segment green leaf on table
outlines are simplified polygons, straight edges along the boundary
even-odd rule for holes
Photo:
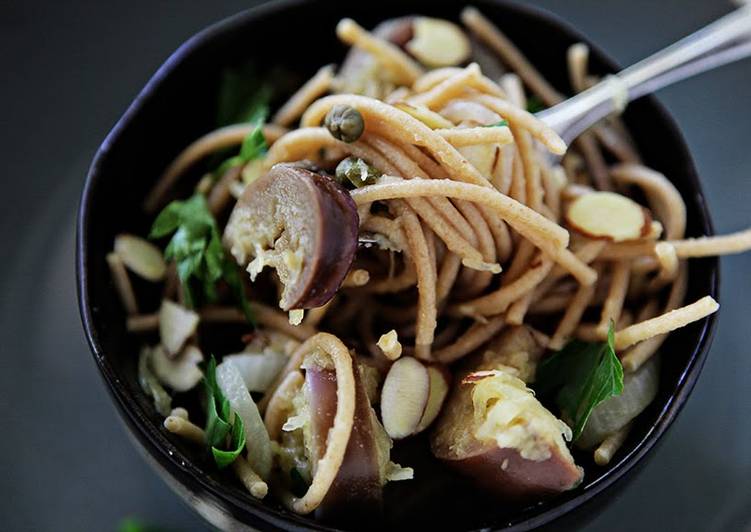
[[[124,519],[119,523],[117,528],[118,532],[165,532],[165,529],[152,525],[146,523],[134,517],[129,517]]]
[[[535,383],[535,391],[542,397],[555,395],[555,400],[566,421],[572,425],[573,439],[578,439],[593,409],[600,403],[611,396],[620,395],[623,390],[623,369],[614,349],[614,326],[611,322],[607,341],[590,343],[574,340],[561,350],[547,358],[538,366]]]

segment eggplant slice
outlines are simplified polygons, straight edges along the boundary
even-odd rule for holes
[[[508,329],[489,345],[485,351],[471,356],[464,368],[463,375],[473,373],[479,377],[473,383],[463,382],[459,377],[431,436],[431,449],[435,457],[469,478],[481,487],[507,501],[522,503],[534,501],[573,488],[581,482],[583,471],[575,464],[562,435],[570,430],[543,406],[526,387],[525,383],[534,373],[534,366],[544,350],[530,329],[521,326]]]
[[[317,517],[328,520],[335,519],[339,524],[353,517],[355,522],[364,515],[380,512],[382,503],[382,489],[385,482],[381,477],[380,454],[382,450],[379,445],[375,416],[372,409],[359,371],[355,367],[355,406],[354,423],[342,464],[324,500],[317,510]],[[313,461],[319,460],[325,452],[328,433],[333,423],[337,402],[337,382],[334,370],[319,367],[314,363],[306,365],[305,388],[311,417],[312,447],[309,451]]]
[[[313,308],[321,306],[331,299],[340,286],[351,266],[357,247],[359,219],[355,203],[347,191],[328,176],[312,171],[299,164],[282,163],[273,166],[267,174],[248,185],[235,206],[225,230],[224,241],[239,264],[246,266],[252,281],[266,265],[274,268],[283,286],[279,306],[284,310]]]

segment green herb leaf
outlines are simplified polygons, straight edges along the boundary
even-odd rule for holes
[[[228,69],[223,72],[218,94],[217,111],[217,123],[218,127],[236,123],[253,122],[262,122],[266,119],[269,109],[269,103],[272,91],[269,85],[261,81],[255,70],[251,65],[240,69]]]
[[[540,98],[535,95],[532,95],[527,99],[526,108],[527,111],[534,114],[547,108],[546,107]]]
[[[228,443],[229,450],[222,450],[213,445],[211,449],[215,462],[221,470],[231,464],[240,454],[244,448],[246,443],[246,439],[243,422],[239,416],[235,415],[233,421],[229,444]]]
[[[542,397],[549,396],[557,391],[556,401],[565,418],[572,426],[574,441],[579,437],[593,409],[600,403],[611,396],[620,395],[623,390],[623,369],[614,349],[614,326],[611,321],[606,342],[592,343],[573,341],[560,351],[545,359],[538,367],[535,384],[535,391]]]
[[[188,307],[195,307],[198,302],[195,291],[195,284],[201,287],[203,300],[213,302],[217,299],[216,284],[221,278],[227,282],[250,323],[253,321],[240,277],[233,259],[224,251],[216,222],[209,210],[204,195],[196,194],[187,200],[171,202],[157,217],[150,232],[150,238],[160,238],[174,232],[165,250],[165,260],[174,260]]]
[[[509,125],[508,121],[504,119],[496,123],[490,124],[483,126],[484,127],[502,127],[507,126]]]
[[[262,121],[256,121],[256,127],[244,138],[241,148],[239,156],[246,162],[256,159],[265,154],[267,150],[267,146],[265,137],[263,133]]]
[[[267,145],[263,131],[263,126],[262,121],[259,121],[243,140],[239,154],[226,159],[212,174],[213,179],[217,179],[232,168],[243,165],[251,161],[259,158],[266,154],[267,150]]]
[[[212,356],[207,365],[204,377],[204,386],[206,397],[207,417],[205,431],[207,443],[211,446],[215,446],[222,445],[230,431],[231,427],[229,423],[220,415],[220,410],[224,410],[224,402],[229,403],[224,397],[216,382],[216,359]],[[217,409],[217,404],[221,405],[221,409]]]
[[[221,469],[228,466],[239,456],[246,444],[244,426],[241,418],[232,412],[229,402],[223,394],[216,381],[216,359],[212,355],[207,365],[204,377],[204,386],[206,395],[207,417],[205,430],[207,443],[210,448],[216,464]]]

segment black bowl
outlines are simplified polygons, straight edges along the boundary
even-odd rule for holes
[[[139,208],[149,186],[184,145],[213,128],[216,93],[221,70],[253,59],[263,70],[280,65],[307,77],[324,63],[341,61],[345,49],[337,42],[333,27],[342,16],[351,16],[369,28],[385,18],[417,12],[456,20],[464,3],[457,1],[381,0],[377,2],[350,2],[345,9],[328,0],[294,0],[269,4],[242,13],[207,28],[180,47],[156,73],[103,142],[90,168],[80,205],[77,247],[78,293],[83,324],[98,367],[133,437],[167,482],[204,517],[219,528],[240,527],[241,523],[257,529],[329,529],[320,523],[291,513],[272,502],[262,503],[250,497],[231,477],[217,473],[202,453],[165,433],[159,416],[138,388],[136,377],[137,342],[126,334],[123,314],[104,259],[117,233],[123,231],[145,233],[151,220]],[[417,478],[430,476],[430,482],[398,483],[387,488],[387,513],[380,522],[370,522],[370,528],[497,529],[524,530],[555,522],[556,528],[580,524],[604,505],[647,458],[687,400],[706,358],[715,323],[714,315],[672,334],[665,344],[661,387],[657,399],[639,418],[627,442],[608,467],[597,468],[585,454],[576,458],[587,469],[583,485],[550,501],[525,508],[506,507],[486,498],[411,448],[421,445],[419,439],[401,451],[400,462],[416,466]],[[688,207],[688,235],[712,234],[712,226],[691,157],[673,121],[655,100],[647,97],[630,106],[624,117],[647,163],[671,178],[681,192]],[[617,70],[616,64],[579,33],[546,12],[503,1],[479,0],[473,2],[508,34],[559,90],[569,92],[565,68],[565,53],[568,45],[582,40],[590,45],[592,71],[603,74]],[[688,300],[719,293],[717,259],[704,259],[691,262]],[[451,496],[440,487],[452,483]]]

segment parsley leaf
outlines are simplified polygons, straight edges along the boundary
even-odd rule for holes
[[[528,112],[533,114],[546,109],[546,107],[540,98],[534,95],[532,95],[527,99],[526,108]]]
[[[270,85],[260,81],[255,70],[251,65],[243,68],[233,69],[228,69],[223,72],[218,93],[217,110],[217,126],[222,127],[230,124],[250,122],[263,122],[268,114],[272,90]]]
[[[611,321],[606,342],[592,343],[573,341],[561,350],[544,360],[537,369],[535,389],[540,396],[548,396],[557,391],[556,402],[564,416],[572,425],[573,439],[578,439],[593,409],[600,403],[611,396],[620,395],[623,390],[623,368],[614,351],[614,326]]]
[[[266,154],[267,150],[267,145],[263,131],[263,121],[261,120],[256,122],[255,126],[244,139],[239,154],[224,160],[212,174],[213,178],[217,179],[230,169],[242,165],[259,158]]]
[[[484,127],[502,127],[507,126],[509,125],[508,121],[504,119],[496,123],[490,124],[483,126]]]
[[[244,426],[241,418],[232,412],[229,402],[223,394],[216,381],[216,360],[213,355],[207,365],[204,378],[204,384],[207,407],[207,417],[205,430],[207,443],[211,450],[215,462],[220,469],[227,467],[239,456],[246,444]]]
[[[250,307],[245,295],[237,266],[224,250],[216,222],[209,210],[204,196],[199,193],[184,201],[174,201],[167,205],[154,221],[149,238],[161,238],[173,233],[172,237],[165,250],[165,260],[175,260],[178,276],[182,285],[187,307],[195,307],[197,302],[195,285],[199,284],[202,288],[204,301],[211,302],[217,300],[216,283],[223,278],[229,286],[249,322],[253,323]]]

